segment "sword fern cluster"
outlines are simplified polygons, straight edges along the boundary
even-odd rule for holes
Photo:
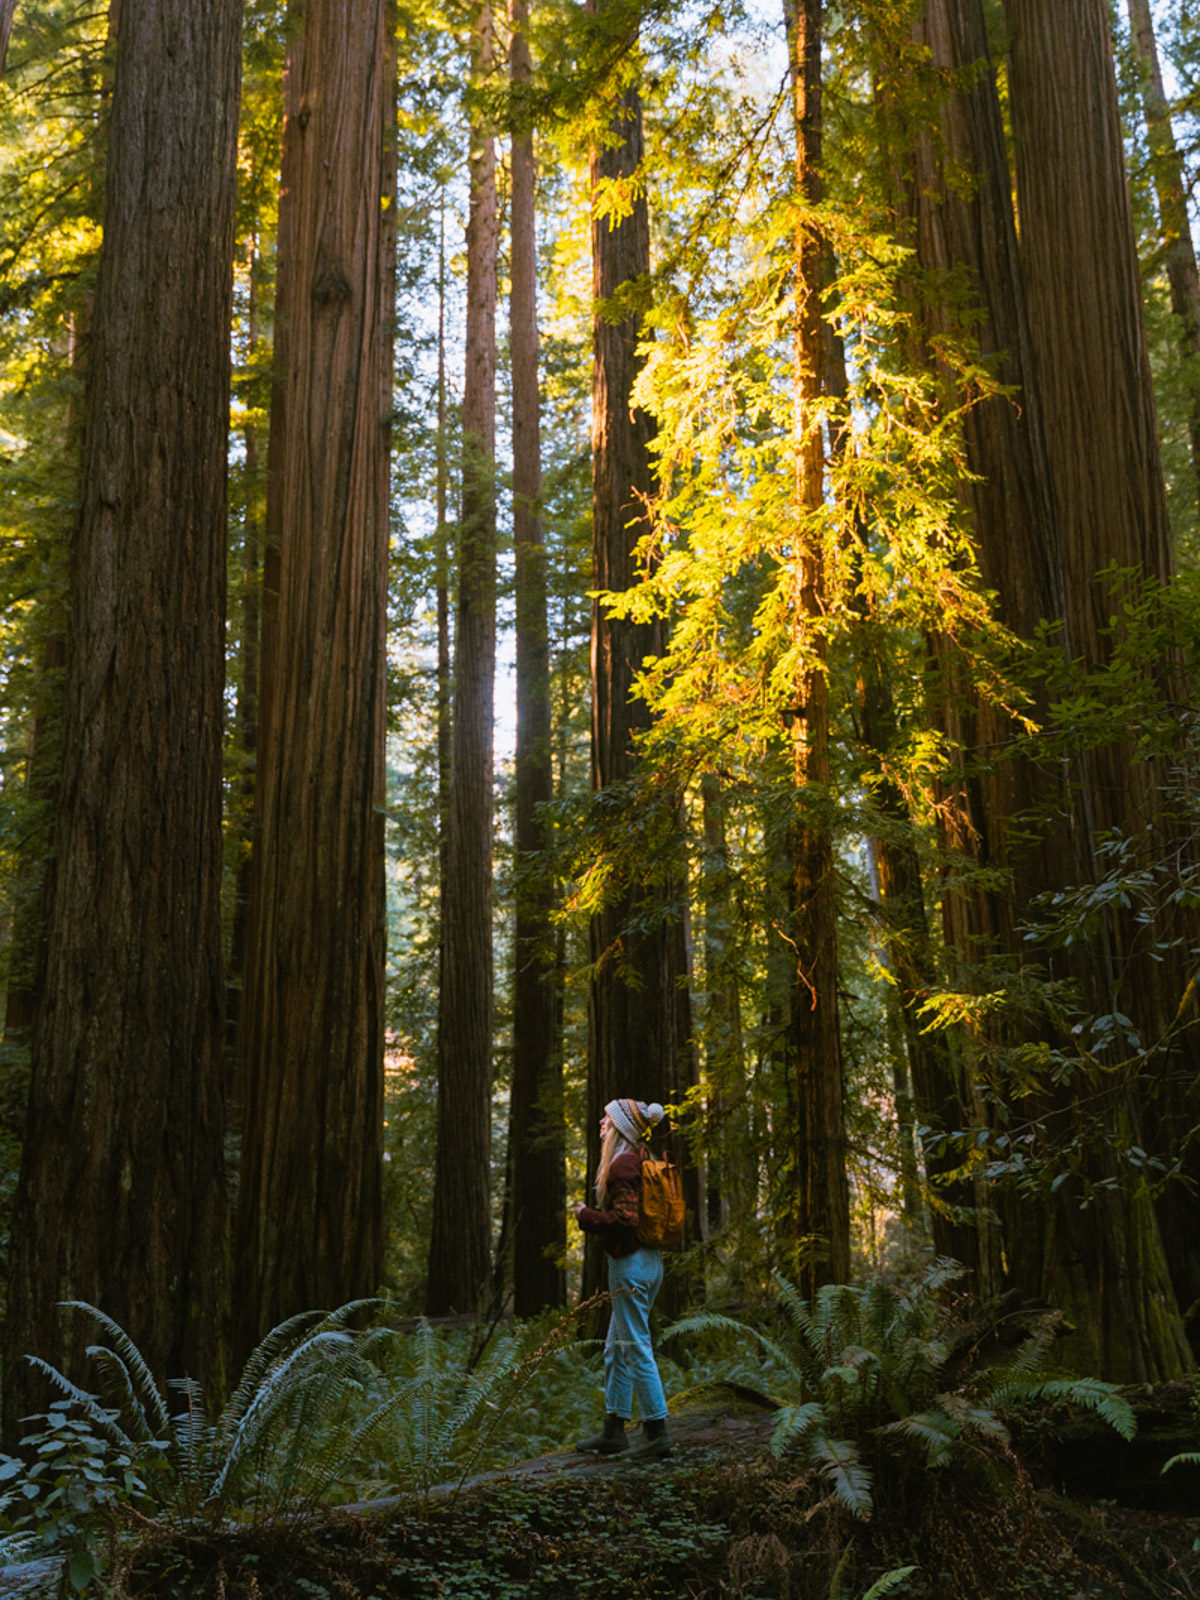
[[[776,1276],[780,1325],[776,1336],[716,1313],[698,1313],[673,1326],[670,1337],[723,1331],[754,1340],[781,1372],[779,1406],[771,1447],[821,1471],[839,1501],[857,1518],[872,1513],[872,1464],[890,1440],[910,1445],[929,1468],[945,1467],[973,1440],[1007,1446],[1009,1436],[1003,1413],[1035,1400],[1072,1404],[1092,1410],[1124,1437],[1131,1437],[1135,1425],[1129,1405],[1112,1385],[1094,1379],[1066,1377],[1043,1370],[1061,1320],[1056,1310],[1013,1310],[999,1315],[969,1318],[943,1294],[963,1273],[956,1263],[941,1261],[902,1293],[878,1279],[863,1285],[827,1285],[809,1302],[784,1278]]]

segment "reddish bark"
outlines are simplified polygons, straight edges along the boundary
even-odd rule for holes
[[[288,1314],[374,1292],[380,1278],[384,908],[383,903],[384,697],[390,318],[384,209],[393,86],[384,0],[309,0],[288,51],[279,236],[274,395],[269,446],[254,879],[240,1055],[245,1119],[235,1256],[240,1291],[239,1342],[243,1349]]]
[[[540,808],[552,799],[550,673],[545,560],[540,506],[541,470],[535,212],[536,169],[532,130],[524,124],[512,136],[510,333],[512,360],[514,543],[515,548],[517,721],[515,763],[515,841],[518,874],[513,1005],[513,1052],[509,1157],[511,1177],[514,1312],[521,1317],[565,1303],[566,1207],[562,1068],[558,1045],[553,887],[539,859],[549,840]],[[514,89],[528,83],[531,73],[524,0],[511,0],[510,74]]]
[[[426,1310],[431,1314],[477,1310],[486,1292],[491,1257],[490,1188],[493,986],[492,911],[492,783],[496,565],[495,444],[495,327],[497,231],[494,142],[489,127],[478,119],[470,130],[470,194],[467,245],[466,369],[462,410],[463,452],[462,516],[459,527],[449,825],[442,907],[442,988],[439,1005],[438,1132]],[[473,22],[473,70],[481,79],[489,72],[493,57],[492,12],[485,0]]]
[[[116,37],[104,228],[89,354],[80,499],[71,587],[62,766],[44,984],[33,1032],[28,1130],[13,1222],[4,1369],[6,1430],[44,1401],[22,1356],[35,1352],[79,1374],[82,1328],[63,1329],[56,1303],[68,1297],[90,1300],[124,1325],[157,1374],[215,1375],[223,1282],[224,1179],[221,1059],[223,1011],[220,928],[223,635],[226,529],[226,468],[240,14],[234,0],[123,0]]]

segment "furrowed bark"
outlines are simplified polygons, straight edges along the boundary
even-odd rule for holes
[[[384,0],[308,0],[296,20],[287,62],[273,400],[269,446],[255,858],[240,1056],[245,1122],[234,1255],[242,1294],[237,1339],[243,1351],[287,1315],[375,1292],[381,1272],[381,1179],[384,913],[383,898],[384,668],[388,527],[388,404],[391,371],[388,243],[383,210],[392,87]]]
[[[495,330],[497,229],[494,139],[476,113],[470,132],[470,195],[467,246],[466,370],[462,410],[463,456],[462,514],[459,529],[449,820],[442,922],[443,986],[439,1009],[438,1129],[432,1234],[426,1308],[429,1315],[478,1310],[486,1295],[491,1260],[490,1187],[493,981],[492,916],[492,784],[496,566],[495,439]],[[490,3],[479,8],[473,26],[473,73],[481,83],[492,68],[494,46]]]
[[[219,918],[228,406],[235,160],[240,64],[238,7],[230,0],[123,0],[116,36],[103,241],[90,337],[79,511],[73,555],[61,777],[45,977],[33,1030],[29,1119],[13,1222],[5,1344],[5,1426],[9,1442],[46,1397],[23,1355],[35,1352],[82,1378],[82,1319],[63,1327],[56,1302],[75,1297],[95,1303],[127,1329],[159,1378],[186,1373],[217,1383],[225,1212],[221,1083],[223,1004]]]

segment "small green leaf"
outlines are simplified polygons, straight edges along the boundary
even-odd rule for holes
[[[97,1574],[97,1564],[91,1552],[84,1550],[72,1552],[67,1564],[67,1568],[69,1580],[76,1593],[83,1593]]]

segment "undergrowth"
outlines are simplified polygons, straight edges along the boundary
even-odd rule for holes
[[[142,1543],[116,1576],[115,1600],[462,1600],[826,1600],[878,1600],[885,1594],[916,1600],[1070,1600],[1082,1594],[1120,1600],[1187,1592],[1153,1585],[1116,1560],[1080,1559],[1062,1522],[1048,1515],[1018,1464],[1006,1463],[1008,1492],[1000,1499],[984,1480],[911,1472],[898,1456],[895,1472],[881,1476],[874,1516],[864,1524],[841,1507],[816,1470],[799,1474],[783,1460],[611,1470],[585,1481],[505,1479],[471,1490],[453,1504],[433,1503],[421,1514],[400,1509],[369,1518],[332,1514],[316,1523],[254,1531],[229,1529]]]

